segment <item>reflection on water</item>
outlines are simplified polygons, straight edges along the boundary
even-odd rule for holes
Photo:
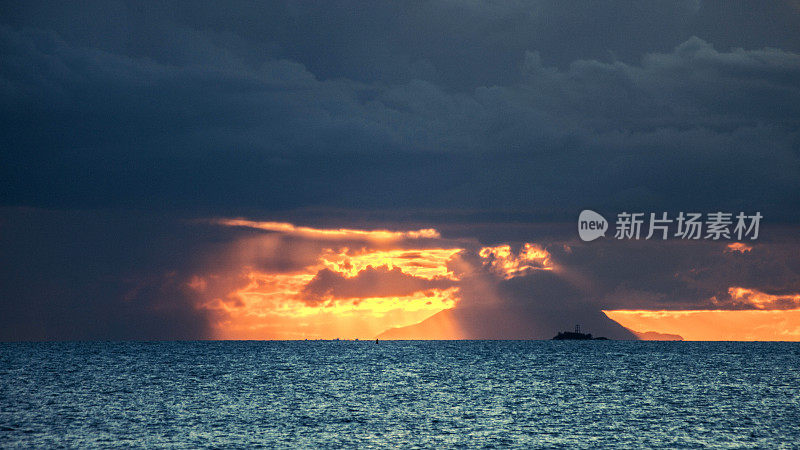
[[[0,447],[107,446],[316,446],[322,444],[341,446],[491,446],[500,445],[594,447],[601,446],[746,446],[751,447],[792,446],[800,440],[800,343],[745,343],[570,341],[403,341],[375,343],[371,341],[294,342],[61,343],[0,344]]]

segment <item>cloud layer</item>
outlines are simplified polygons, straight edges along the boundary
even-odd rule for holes
[[[742,31],[722,33],[708,17],[732,15],[710,4],[660,5],[631,9],[623,5],[582,6],[568,13],[547,2],[522,2],[499,6],[439,1],[415,6],[377,2],[353,15],[349,6],[288,4],[236,6],[222,14],[215,8],[123,3],[107,8],[5,7],[0,32],[3,154],[3,204],[58,207],[132,206],[231,215],[312,207],[363,209],[534,211],[541,217],[563,219],[585,204],[607,209],[656,205],[663,209],[754,209],[781,220],[797,220],[800,165],[797,143],[800,126],[800,47],[796,38],[742,23]],[[796,9],[775,4],[763,13],[781,22],[799,21]],[[69,25],[78,16],[97,24],[79,32]],[[602,31],[592,24],[598,17],[610,21]],[[568,30],[547,25],[555,20]]]

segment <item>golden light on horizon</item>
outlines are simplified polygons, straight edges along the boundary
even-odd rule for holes
[[[215,324],[215,337],[219,339],[322,339],[345,338],[371,339],[387,329],[417,323],[440,311],[454,307],[458,300],[458,288],[431,289],[402,296],[351,298],[337,298],[315,303],[305,302],[300,296],[302,289],[315,275],[307,273],[291,274],[269,274],[252,272],[247,276],[252,280],[247,286],[228,295],[238,301],[218,301],[205,305],[207,309],[219,312],[219,319]]]
[[[680,335],[684,340],[703,341],[800,341],[800,309],[788,310],[693,310],[689,311],[609,310],[603,311],[608,317],[626,328],[640,332],[654,332]]]
[[[425,322],[425,326],[413,327],[414,338],[458,339],[465,336],[451,314],[437,314],[457,306],[463,294],[474,297],[478,280],[473,277],[465,284],[465,274],[474,273],[474,262],[455,246],[434,247],[440,234],[435,230],[399,231],[310,228],[279,222],[258,222],[230,218],[223,225],[261,229],[269,232],[244,237],[229,246],[223,273],[191,276],[184,284],[200,298],[198,307],[208,311],[212,317],[213,337],[220,339],[372,339],[381,333]],[[774,295],[739,286],[731,286],[725,295],[709,299],[712,305],[721,309],[682,311],[604,310],[609,318],[634,331],[679,335],[686,340],[800,340],[800,294]],[[507,244],[481,247],[477,252],[482,265],[489,270],[487,281],[509,279],[542,270],[566,276],[568,270],[558,265],[544,246],[528,242],[515,251]],[[502,308],[503,300],[488,290],[479,297]],[[750,252],[752,247],[736,243],[725,246],[725,252]]]
[[[231,268],[227,275],[194,275],[185,285],[203,299],[198,306],[211,314],[214,337],[220,339],[371,339],[388,329],[416,324],[441,311],[454,307],[459,300],[458,279],[449,266],[463,248],[427,248],[414,245],[415,240],[439,237],[438,231],[431,229],[404,231],[337,229],[320,229],[279,222],[257,222],[238,219],[226,219],[217,222],[223,225],[254,228],[272,232],[259,236],[248,236],[232,244],[227,255]],[[277,264],[274,269],[259,269],[265,261],[285,261],[293,264]],[[281,242],[281,236],[293,236],[295,240]]]

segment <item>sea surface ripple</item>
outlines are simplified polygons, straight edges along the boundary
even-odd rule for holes
[[[800,343],[561,341],[366,341],[178,342],[0,343],[0,448],[105,447],[479,447],[692,447],[797,448],[800,442]]]

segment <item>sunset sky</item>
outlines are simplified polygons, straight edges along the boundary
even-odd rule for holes
[[[796,2],[565,2],[545,1],[487,2],[449,0],[409,2],[168,2],[2,3],[0,12],[0,340],[165,339],[546,339],[579,323],[588,332],[617,339],[800,340],[800,4]],[[758,240],[613,239],[614,218],[622,212],[762,213]],[[607,237],[585,243],[578,238],[577,217],[584,208],[599,212],[612,223]]]

